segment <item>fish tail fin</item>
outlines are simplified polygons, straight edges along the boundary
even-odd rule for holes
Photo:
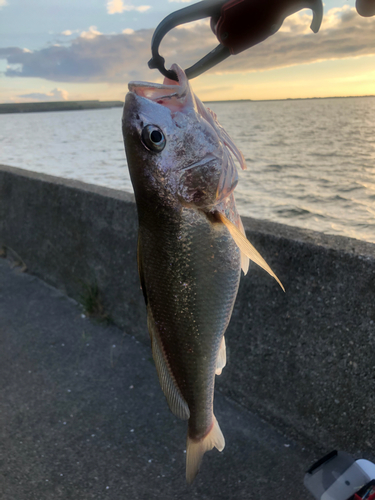
[[[221,452],[225,446],[225,440],[215,416],[213,416],[213,424],[211,429],[205,437],[199,440],[193,440],[188,434],[187,441],[186,473],[186,479],[189,484],[191,484],[195,478],[198,472],[203,456],[205,452],[211,450],[215,447]]]

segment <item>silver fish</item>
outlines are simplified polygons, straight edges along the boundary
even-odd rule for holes
[[[208,110],[193,93],[182,69],[173,64],[172,69],[178,74],[178,82],[166,79],[162,85],[142,82],[130,82],[123,117],[123,133],[128,164],[136,200],[139,222],[138,249],[138,263],[141,285],[147,307],[149,333],[151,338],[153,356],[162,389],[172,412],[178,417],[188,420],[186,476],[188,482],[192,482],[197,473],[204,453],[214,447],[221,451],[226,443],[213,412],[215,374],[220,374],[226,362],[224,333],[229,323],[238,289],[241,267],[247,273],[249,256],[277,279],[263,259],[247,240],[235,203],[233,192],[237,184],[238,176],[234,158],[245,168],[244,158],[217,120],[215,114]]]

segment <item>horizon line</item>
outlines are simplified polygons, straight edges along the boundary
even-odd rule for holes
[[[375,94],[370,94],[368,95],[358,95],[338,96],[334,96],[312,97],[301,97],[289,98],[267,99],[243,99],[209,100],[202,100],[206,103],[231,102],[268,102],[279,101],[304,100],[327,99],[353,98],[375,97]]]
[[[207,103],[211,103],[250,102],[272,102],[285,101],[308,100],[328,99],[355,98],[374,98],[375,94],[368,94],[366,95],[358,95],[336,96],[310,97],[281,98],[275,99],[232,99],[214,100],[206,99],[202,100],[202,102]],[[13,102],[15,101],[7,102],[0,102],[0,106],[7,105],[32,104],[43,104],[78,103],[102,103],[100,104],[109,103],[120,103],[125,101],[117,100],[113,100],[109,101],[107,100],[94,99],[90,100],[72,100],[50,101],[29,101]]]

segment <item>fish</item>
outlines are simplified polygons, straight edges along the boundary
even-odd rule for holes
[[[173,414],[188,422],[186,450],[186,481],[191,484],[198,472],[204,453],[216,447],[220,452],[224,449],[225,439],[213,411],[215,376],[220,374],[226,364],[226,347],[224,335],[230,320],[238,290],[241,270],[246,274],[249,266],[249,258],[260,265],[278,281],[277,277],[247,239],[236,205],[233,192],[238,182],[238,164],[242,169],[246,168],[245,159],[212,112],[194,95],[184,71],[176,64],[171,69],[177,74],[178,82],[165,78],[163,84],[143,82],[129,82],[123,113],[122,126],[127,161],[134,190],[139,223],[137,256],[139,276],[147,310],[147,323],[154,360],[161,387]]]

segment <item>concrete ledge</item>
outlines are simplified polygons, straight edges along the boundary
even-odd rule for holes
[[[186,485],[185,472],[186,422],[179,420],[169,411],[158,382],[149,347],[122,332],[119,328],[82,317],[82,310],[73,300],[34,276],[11,269],[7,260],[0,258],[0,454],[2,458],[0,472],[0,500],[188,500],[269,499],[269,491],[276,491],[280,499],[312,500],[303,483],[304,472],[320,454],[284,436],[249,411],[218,392],[215,396],[215,412],[226,440],[225,450],[221,453],[213,450],[205,455],[199,475],[192,486]]]
[[[264,256],[286,287],[285,295],[268,275],[254,266],[247,277],[242,279],[239,293],[231,322],[227,332],[228,364],[217,384],[221,391],[279,427],[326,450],[336,447],[355,453],[360,451],[372,455],[374,447],[375,401],[375,245],[347,238],[328,235],[248,218],[243,219],[249,239]],[[145,312],[136,269],[136,239],[137,225],[136,210],[132,195],[122,192],[9,167],[0,166],[0,243],[27,266],[28,272],[35,274],[79,301],[88,289],[97,287],[104,310],[114,322],[139,339],[148,343]]]

